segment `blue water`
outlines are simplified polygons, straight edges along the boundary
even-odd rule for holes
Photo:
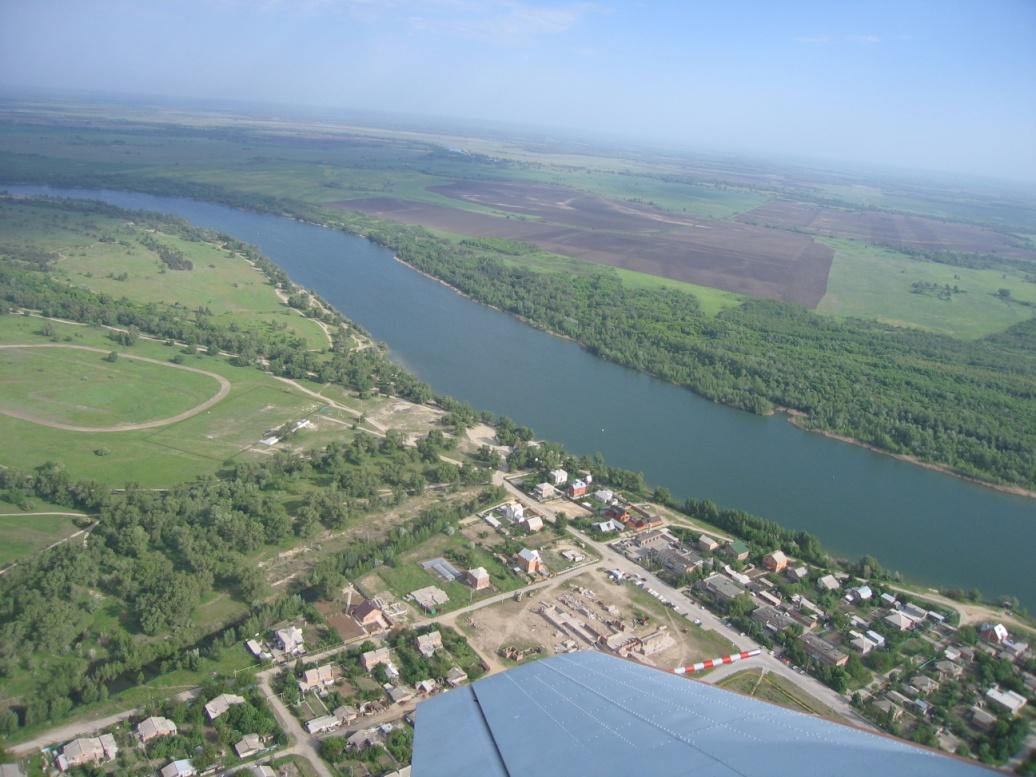
[[[572,342],[553,337],[469,300],[393,260],[390,253],[362,238],[282,218],[192,200],[112,191],[53,190],[43,187],[15,186],[6,188],[17,193],[47,193],[101,199],[120,206],[172,213],[254,244],[304,286],[309,287],[389,346],[394,357],[439,391],[512,418],[577,453],[602,452],[609,463],[643,472],[650,483],[667,487],[676,495],[709,499],[812,532],[834,553],[851,557],[871,553],[912,580],[939,586],[977,587],[991,595],[1012,594],[1036,610],[1036,576],[1031,565],[1036,542],[1036,501],[1006,494],[795,428],[780,417],[763,418],[718,405],[677,387],[591,356]]]

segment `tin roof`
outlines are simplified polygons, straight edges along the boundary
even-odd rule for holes
[[[850,777],[939,775],[943,777],[988,774],[983,768],[896,740],[793,711],[615,657],[590,651],[558,656],[526,664],[425,701],[417,707],[413,763],[414,773],[425,777],[470,774],[498,777],[513,775],[619,777],[632,774],[650,774],[656,777],[760,777],[774,774],[777,763],[781,774],[812,774],[818,771]]]

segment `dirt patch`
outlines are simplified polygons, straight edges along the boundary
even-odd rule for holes
[[[344,201],[335,206],[392,220],[476,236],[495,236],[524,241],[561,255],[754,296],[778,299],[814,307],[823,296],[834,251],[807,236],[734,221],[684,219],[645,207],[627,205],[563,188],[534,184],[491,182],[460,182],[432,189],[437,192],[515,215],[504,217],[389,198],[378,198]]]
[[[1010,258],[1036,261],[1036,252],[1016,245],[1008,235],[975,225],[943,222],[935,219],[865,210],[854,211],[780,200],[771,202],[736,217],[743,223],[787,229],[803,230],[815,233],[919,250],[936,250],[992,254]]]

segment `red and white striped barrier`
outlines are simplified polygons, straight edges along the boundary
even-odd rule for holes
[[[714,668],[723,665],[729,664],[760,655],[761,649],[748,650],[718,658],[696,663],[692,665],[681,667],[674,669],[674,673],[680,675],[698,672]]]

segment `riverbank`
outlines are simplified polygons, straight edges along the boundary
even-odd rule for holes
[[[678,499],[705,498],[815,535],[836,558],[856,558],[869,553],[920,586],[978,588],[991,597],[1014,594],[1030,609],[1036,608],[1036,580],[1015,573],[1029,563],[1027,549],[1036,543],[1031,500],[985,488],[821,435],[807,435],[780,420],[737,411],[677,385],[596,356],[572,340],[552,335],[466,297],[442,282],[394,260],[387,249],[346,231],[190,199],[111,191],[49,190],[18,186],[19,193],[39,193],[105,200],[121,207],[170,213],[257,246],[299,285],[309,289],[390,349],[393,358],[437,392],[519,421],[578,455],[599,451],[610,465],[643,472],[646,482],[668,489]],[[971,561],[966,567],[947,562],[959,554],[959,540],[981,522],[992,540],[970,549]]]
[[[803,431],[819,434],[825,437],[849,444],[917,466],[957,478],[977,485],[1011,495],[1036,499],[1036,490],[983,480],[945,466],[922,460],[912,455],[893,452],[854,438],[807,425],[803,419],[808,419],[808,414],[791,408],[777,407],[770,415],[781,414],[787,416],[788,423]]]
[[[932,471],[951,476],[999,492],[1036,500],[1036,490],[982,479],[941,464],[925,461],[913,455],[893,452],[855,438],[807,425],[804,421],[809,414],[790,407],[776,406],[767,416],[782,414],[788,416],[788,422],[803,431],[817,434],[835,440],[846,443]],[[452,291],[462,297],[492,310],[511,316],[525,324],[554,337],[575,343],[585,350],[585,346],[574,338],[544,327],[522,316],[481,301],[443,279],[436,276],[393,254],[393,259],[402,265]],[[679,384],[673,384],[684,390],[697,394],[693,389]],[[324,227],[334,229],[332,225],[320,224]],[[357,234],[343,229],[348,234]],[[652,375],[661,381],[665,379]],[[737,411],[741,408],[730,408]]]

